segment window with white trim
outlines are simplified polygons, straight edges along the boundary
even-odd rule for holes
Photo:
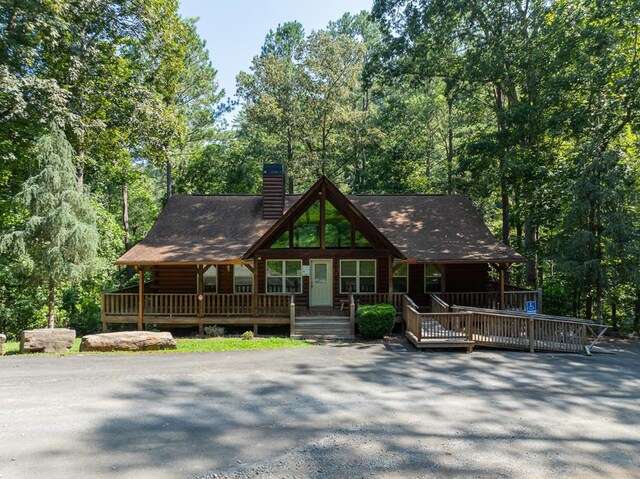
[[[395,266],[393,273],[393,293],[408,293],[408,263],[402,263]]]
[[[266,260],[266,293],[302,293],[302,260]]]
[[[251,293],[253,289],[253,274],[246,265],[234,265],[234,293]]]
[[[341,260],[340,265],[340,291],[344,294],[351,292],[358,293],[375,293],[376,289],[376,260]]]
[[[426,264],[424,267],[425,277],[424,281],[425,289],[425,293],[441,292],[442,276],[439,270],[432,264]]]
[[[203,274],[204,292],[208,292],[217,293],[217,266],[211,265]]]

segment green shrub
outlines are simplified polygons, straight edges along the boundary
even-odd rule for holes
[[[241,336],[243,340],[253,340],[254,338],[254,333],[251,331],[245,331]]]
[[[216,325],[211,325],[213,326],[208,326],[204,327],[204,331],[207,337],[220,337],[224,336],[225,330],[223,327],[220,327]]]
[[[367,337],[372,337],[377,338],[391,333],[395,322],[396,311],[393,305],[383,303],[374,305],[362,305],[358,307],[357,316],[357,323],[361,334]]]

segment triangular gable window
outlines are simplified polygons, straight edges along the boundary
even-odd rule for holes
[[[360,232],[356,230],[355,235],[355,247],[358,248],[372,248],[372,246],[368,239],[363,236]]]
[[[322,247],[329,248],[373,248],[371,242],[358,230],[352,224],[329,200],[324,200],[324,221],[321,217],[322,213],[321,200],[317,200],[308,208],[283,231],[271,245],[271,249],[298,248],[312,248],[317,249]],[[321,228],[324,222],[324,244],[322,246]]]
[[[327,248],[347,248],[351,247],[351,224],[335,207],[330,201],[325,201],[325,244]]]
[[[271,248],[274,249],[280,249],[289,248],[289,230],[287,229],[272,243]]]
[[[320,199],[311,205],[293,224],[293,248],[320,248],[321,244],[320,230],[321,226],[320,209]]]

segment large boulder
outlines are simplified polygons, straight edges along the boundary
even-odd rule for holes
[[[79,351],[148,351],[155,350],[176,349],[177,345],[170,332],[164,332],[131,331],[129,332],[118,332],[89,335],[83,336]]]
[[[47,353],[54,352],[66,352],[72,347],[76,336],[75,330],[63,328],[57,328],[53,329],[43,329],[25,330],[21,332],[20,353],[37,352],[43,352]]]
[[[3,346],[6,341],[6,335],[2,334],[0,334],[0,355],[1,357],[4,353]]]

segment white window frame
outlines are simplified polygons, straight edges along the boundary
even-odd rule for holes
[[[339,278],[340,286],[340,294],[347,294],[350,292],[342,290],[342,280],[343,276],[350,278],[356,278],[356,291],[352,292],[355,294],[375,294],[377,291],[377,259],[341,259],[340,262]],[[374,291],[365,293],[360,293],[360,278],[362,277],[360,274],[360,261],[374,261],[374,276],[363,276],[366,278],[374,277]],[[350,275],[342,275],[342,262],[356,262],[356,276]]]
[[[233,264],[233,294],[239,294],[252,293],[254,285],[253,273],[243,264]],[[250,291],[246,292],[238,292],[236,289],[236,280],[237,276],[246,277],[251,277]],[[236,269],[241,270],[240,267],[244,267],[249,273],[249,275],[236,275]]]
[[[424,287],[423,285],[424,292],[425,294],[440,293],[442,289],[442,273],[436,264],[430,263],[425,263],[423,267],[423,279]],[[427,278],[428,278],[427,274],[428,266],[432,266],[438,271],[440,280],[440,290],[438,291],[428,291],[427,288]],[[436,277],[434,276],[429,276],[432,277]]]
[[[406,267],[406,275],[402,276],[400,275],[396,275],[396,270],[393,271],[392,280],[392,286],[393,284],[393,279],[398,278],[405,278],[406,280],[406,290],[404,291],[397,291],[394,286],[393,291],[393,293],[400,293],[407,294],[409,291],[409,264],[407,263],[400,263],[401,265],[405,265]],[[395,268],[396,264],[391,267]]]
[[[219,290],[219,277],[218,272],[217,265],[208,265],[209,267],[202,275],[203,284],[202,285],[201,291],[208,294],[218,294]],[[212,270],[216,271],[215,272],[215,292],[210,291],[206,291],[206,286],[205,275]],[[198,281],[200,281],[200,275],[198,275]]]
[[[304,288],[303,284],[302,265],[302,260],[294,259],[266,259],[265,262],[265,292],[268,294],[290,294],[290,292],[286,290],[286,278],[300,278],[300,290],[293,293],[296,294],[301,294]],[[269,278],[282,278],[282,291],[278,292],[268,292],[268,282]],[[268,262],[277,262],[282,262],[282,276],[269,276]],[[299,263],[299,268],[297,271],[301,274],[294,276],[286,274],[286,262],[295,262]]]

